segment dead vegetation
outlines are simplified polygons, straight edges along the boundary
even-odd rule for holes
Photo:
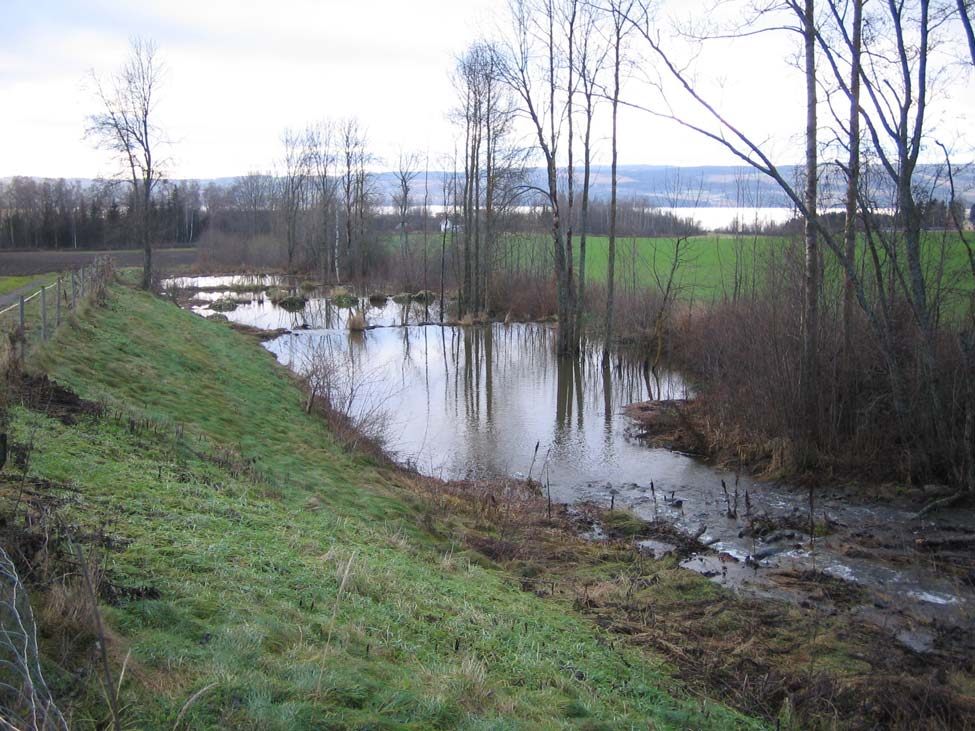
[[[970,691],[975,665],[967,652],[968,643],[942,644],[940,651],[920,656],[892,642],[886,632],[837,611],[740,597],[677,565],[680,559],[707,549],[693,538],[676,532],[669,525],[647,523],[621,511],[611,513],[598,505],[551,506],[536,485],[511,481],[442,483],[416,476],[404,481],[422,500],[426,526],[465,547],[470,561],[488,561],[510,571],[525,590],[575,608],[609,631],[612,642],[626,642],[665,657],[690,690],[789,728],[816,729],[975,729],[975,698]],[[783,573],[782,582],[797,582],[824,597],[830,607],[848,608],[862,599],[852,585],[819,572]],[[633,538],[653,538],[676,546],[676,555],[655,561],[640,551]],[[597,541],[582,538],[597,524],[603,526],[609,539]]]

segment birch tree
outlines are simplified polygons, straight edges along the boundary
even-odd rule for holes
[[[566,110],[560,64],[560,49],[566,36],[556,0],[510,0],[511,31],[504,48],[505,61],[502,67],[505,80],[518,98],[520,111],[530,125],[535,140],[544,162],[545,188],[530,186],[534,192],[543,196],[548,208],[551,224],[553,263],[559,324],[557,346],[558,354],[571,354],[576,348],[579,340],[575,337],[576,311],[576,298],[569,255],[571,240],[567,236],[567,227],[571,226],[563,195],[564,187],[560,183],[559,157],[562,139],[562,127]]]

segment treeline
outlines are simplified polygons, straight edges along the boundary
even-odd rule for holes
[[[227,188],[209,187],[206,192],[210,229],[200,242],[200,257],[208,264],[283,267],[289,271],[312,270],[331,282],[363,277],[375,262],[382,259],[377,214],[382,203],[370,165],[374,162],[363,127],[355,118],[340,121],[323,121],[298,130],[288,129],[281,136],[281,154],[276,171],[246,173]]]
[[[14,177],[7,183],[0,183],[0,249],[74,248],[102,249],[131,248],[135,240],[134,234],[139,224],[129,188],[124,188],[112,181],[97,181],[89,182]],[[200,185],[197,181],[161,183],[154,192],[150,208],[153,241],[175,244],[193,244],[207,227],[208,218]]]

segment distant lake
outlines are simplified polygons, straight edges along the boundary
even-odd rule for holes
[[[784,223],[792,219],[795,213],[794,208],[770,207],[744,207],[740,208],[720,207],[662,207],[658,210],[670,212],[681,218],[692,218],[700,225],[708,231],[719,229],[729,228],[736,219],[746,226]]]
[[[669,212],[681,218],[692,218],[702,227],[709,231],[728,228],[736,218],[746,225],[780,224],[792,219],[795,213],[794,208],[778,207],[677,207],[659,206],[656,210]],[[443,214],[444,206],[432,204],[428,207],[432,215]],[[390,216],[396,212],[392,206],[380,206],[379,211]],[[522,213],[528,213],[534,209],[528,206],[519,206],[515,209]],[[831,208],[821,212],[843,210]]]

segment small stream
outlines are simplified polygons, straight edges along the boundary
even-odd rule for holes
[[[346,331],[351,310],[314,295],[301,312],[291,313],[273,305],[263,292],[235,295],[242,303],[224,315],[232,321],[267,330],[289,331],[263,344],[282,363],[303,374],[313,369],[332,394],[333,404],[361,420],[368,430],[380,427],[388,449],[398,459],[425,474],[445,478],[532,477],[550,486],[553,499],[568,503],[590,501],[630,508],[646,519],[667,521],[713,549],[683,560],[683,564],[739,591],[814,604],[835,612],[829,597],[797,589],[780,577],[808,571],[821,572],[864,589],[852,613],[886,628],[916,651],[931,649],[940,626],[972,630],[975,617],[975,588],[970,580],[951,578],[915,549],[918,541],[975,534],[972,511],[947,511],[920,522],[912,517],[917,505],[858,502],[847,493],[825,485],[815,490],[813,514],[817,523],[830,525],[828,534],[809,541],[809,491],[738,476],[681,453],[649,448],[631,436],[633,424],[622,412],[628,404],[649,399],[680,399],[694,396],[677,372],[648,381],[641,367],[621,357],[605,372],[595,349],[574,360],[554,355],[554,327],[536,323],[458,327],[436,325],[438,305],[359,299],[370,329],[357,334]],[[766,515],[785,527],[758,539],[747,534],[749,518]],[[193,310],[204,316],[213,314],[205,303],[227,296],[227,292],[198,292]],[[179,281],[180,286],[225,286],[241,279],[208,277]],[[665,555],[672,547],[650,540],[647,551]],[[728,517],[735,489],[739,496],[736,517]]]

